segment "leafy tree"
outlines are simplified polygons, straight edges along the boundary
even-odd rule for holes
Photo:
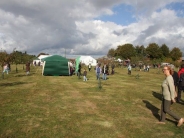
[[[169,57],[169,52],[170,54],[169,47],[167,45],[163,44],[160,48],[162,52],[162,55],[165,57]]]
[[[178,66],[179,68],[181,63],[177,61],[172,61],[174,62],[171,62],[174,66],[178,68]]]
[[[178,60],[182,57],[182,53],[179,48],[174,47],[171,51],[170,54],[170,55],[173,60],[174,61]]]
[[[0,63],[3,68],[4,63],[7,62],[8,62],[8,55],[6,51],[2,51],[1,53],[0,51]]]
[[[130,58],[133,56],[135,56],[135,49],[132,44],[123,44],[125,45],[118,46],[118,47],[115,52],[117,55],[118,56],[119,56],[125,59]]]
[[[171,59],[173,58],[167,57],[162,60],[165,62],[172,63],[173,60]]]
[[[111,48],[108,52],[107,57],[109,57],[110,58],[115,56],[115,49]]]
[[[159,46],[155,43],[150,43],[146,49],[146,51],[148,55],[151,59],[155,59],[154,58],[158,59],[162,57],[162,52]]]
[[[146,50],[144,46],[143,45],[141,46],[137,46],[135,47],[136,55],[139,56],[146,56]]]

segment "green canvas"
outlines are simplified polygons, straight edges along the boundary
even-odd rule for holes
[[[75,61],[76,63],[75,72],[77,73],[78,72],[78,68],[80,61],[80,57],[78,57],[78,59],[77,57]]]
[[[69,76],[69,70],[68,63],[68,59],[65,58],[61,56],[57,55],[54,55],[43,59],[44,62],[45,60],[44,72],[43,70],[43,75],[48,76]]]

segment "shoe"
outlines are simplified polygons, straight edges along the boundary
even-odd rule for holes
[[[180,103],[180,100],[177,99],[176,102],[179,103]]]
[[[177,126],[179,127],[180,126],[183,124],[184,120],[182,117],[178,122]]]
[[[159,122],[155,122],[158,124],[164,124],[166,123],[161,121]]]

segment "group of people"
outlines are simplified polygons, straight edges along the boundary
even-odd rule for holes
[[[109,68],[107,64],[104,64],[101,68],[101,64],[97,64],[96,68],[95,66],[96,79],[99,80],[100,79],[100,75],[102,74],[102,78],[103,80],[107,80],[107,76],[109,73],[108,74]],[[87,77],[87,71],[85,67],[82,76],[83,74],[83,81],[87,81],[88,80]],[[79,64],[78,69],[77,75],[80,77],[81,73],[81,64]],[[89,73],[90,72],[92,67],[90,63],[88,66]],[[114,66],[113,69],[112,73],[114,74]]]
[[[3,72],[1,73],[5,74],[3,73],[9,74],[9,71],[11,71],[11,68],[10,63],[5,63],[7,64],[4,64],[3,68]],[[26,74],[27,76],[30,72],[30,62],[27,62],[26,65]]]
[[[165,78],[162,84],[162,96],[161,113],[160,122],[157,123],[165,124],[166,116],[166,114],[168,114],[174,118],[177,122],[177,126],[179,127],[180,126],[184,123],[184,119],[176,114],[170,110],[170,106],[174,103],[176,102],[180,102],[181,98],[181,91],[184,90],[184,64],[182,64],[180,69],[178,73],[175,72],[171,66],[167,66],[167,65],[163,67],[163,72],[165,76]],[[178,92],[176,92],[177,90],[178,88]]]
[[[144,71],[147,72],[145,71],[149,72],[150,66],[149,64],[147,65],[140,63],[139,65],[139,69],[141,72],[143,67],[143,71]]]
[[[107,80],[107,77],[109,68],[107,64],[105,63],[102,67],[102,69],[100,64],[97,65],[95,69],[96,73],[96,79],[99,80],[100,78],[101,73],[102,74],[102,78],[103,80]]]

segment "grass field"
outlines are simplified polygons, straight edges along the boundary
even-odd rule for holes
[[[17,74],[13,65],[12,70],[9,75],[4,74],[4,79],[0,78],[0,137],[3,138],[80,138],[160,138],[184,138],[184,125],[178,128],[174,119],[167,115],[167,120],[165,125],[157,124],[160,116],[161,94],[161,84],[164,78],[164,74],[156,69],[150,69],[150,72],[143,72],[132,70],[132,75],[127,75],[127,68],[115,68],[115,75],[108,75],[108,81],[101,80],[101,89],[99,88],[99,84],[96,78],[94,70],[88,73],[88,81],[84,82],[76,76],[41,76],[41,67],[31,67],[31,73],[27,77],[22,65],[19,65]],[[184,116],[184,103],[182,104],[175,103],[171,107],[173,111],[183,118]],[[184,95],[182,92],[182,99],[184,99]],[[135,77],[139,74],[139,78]]]

